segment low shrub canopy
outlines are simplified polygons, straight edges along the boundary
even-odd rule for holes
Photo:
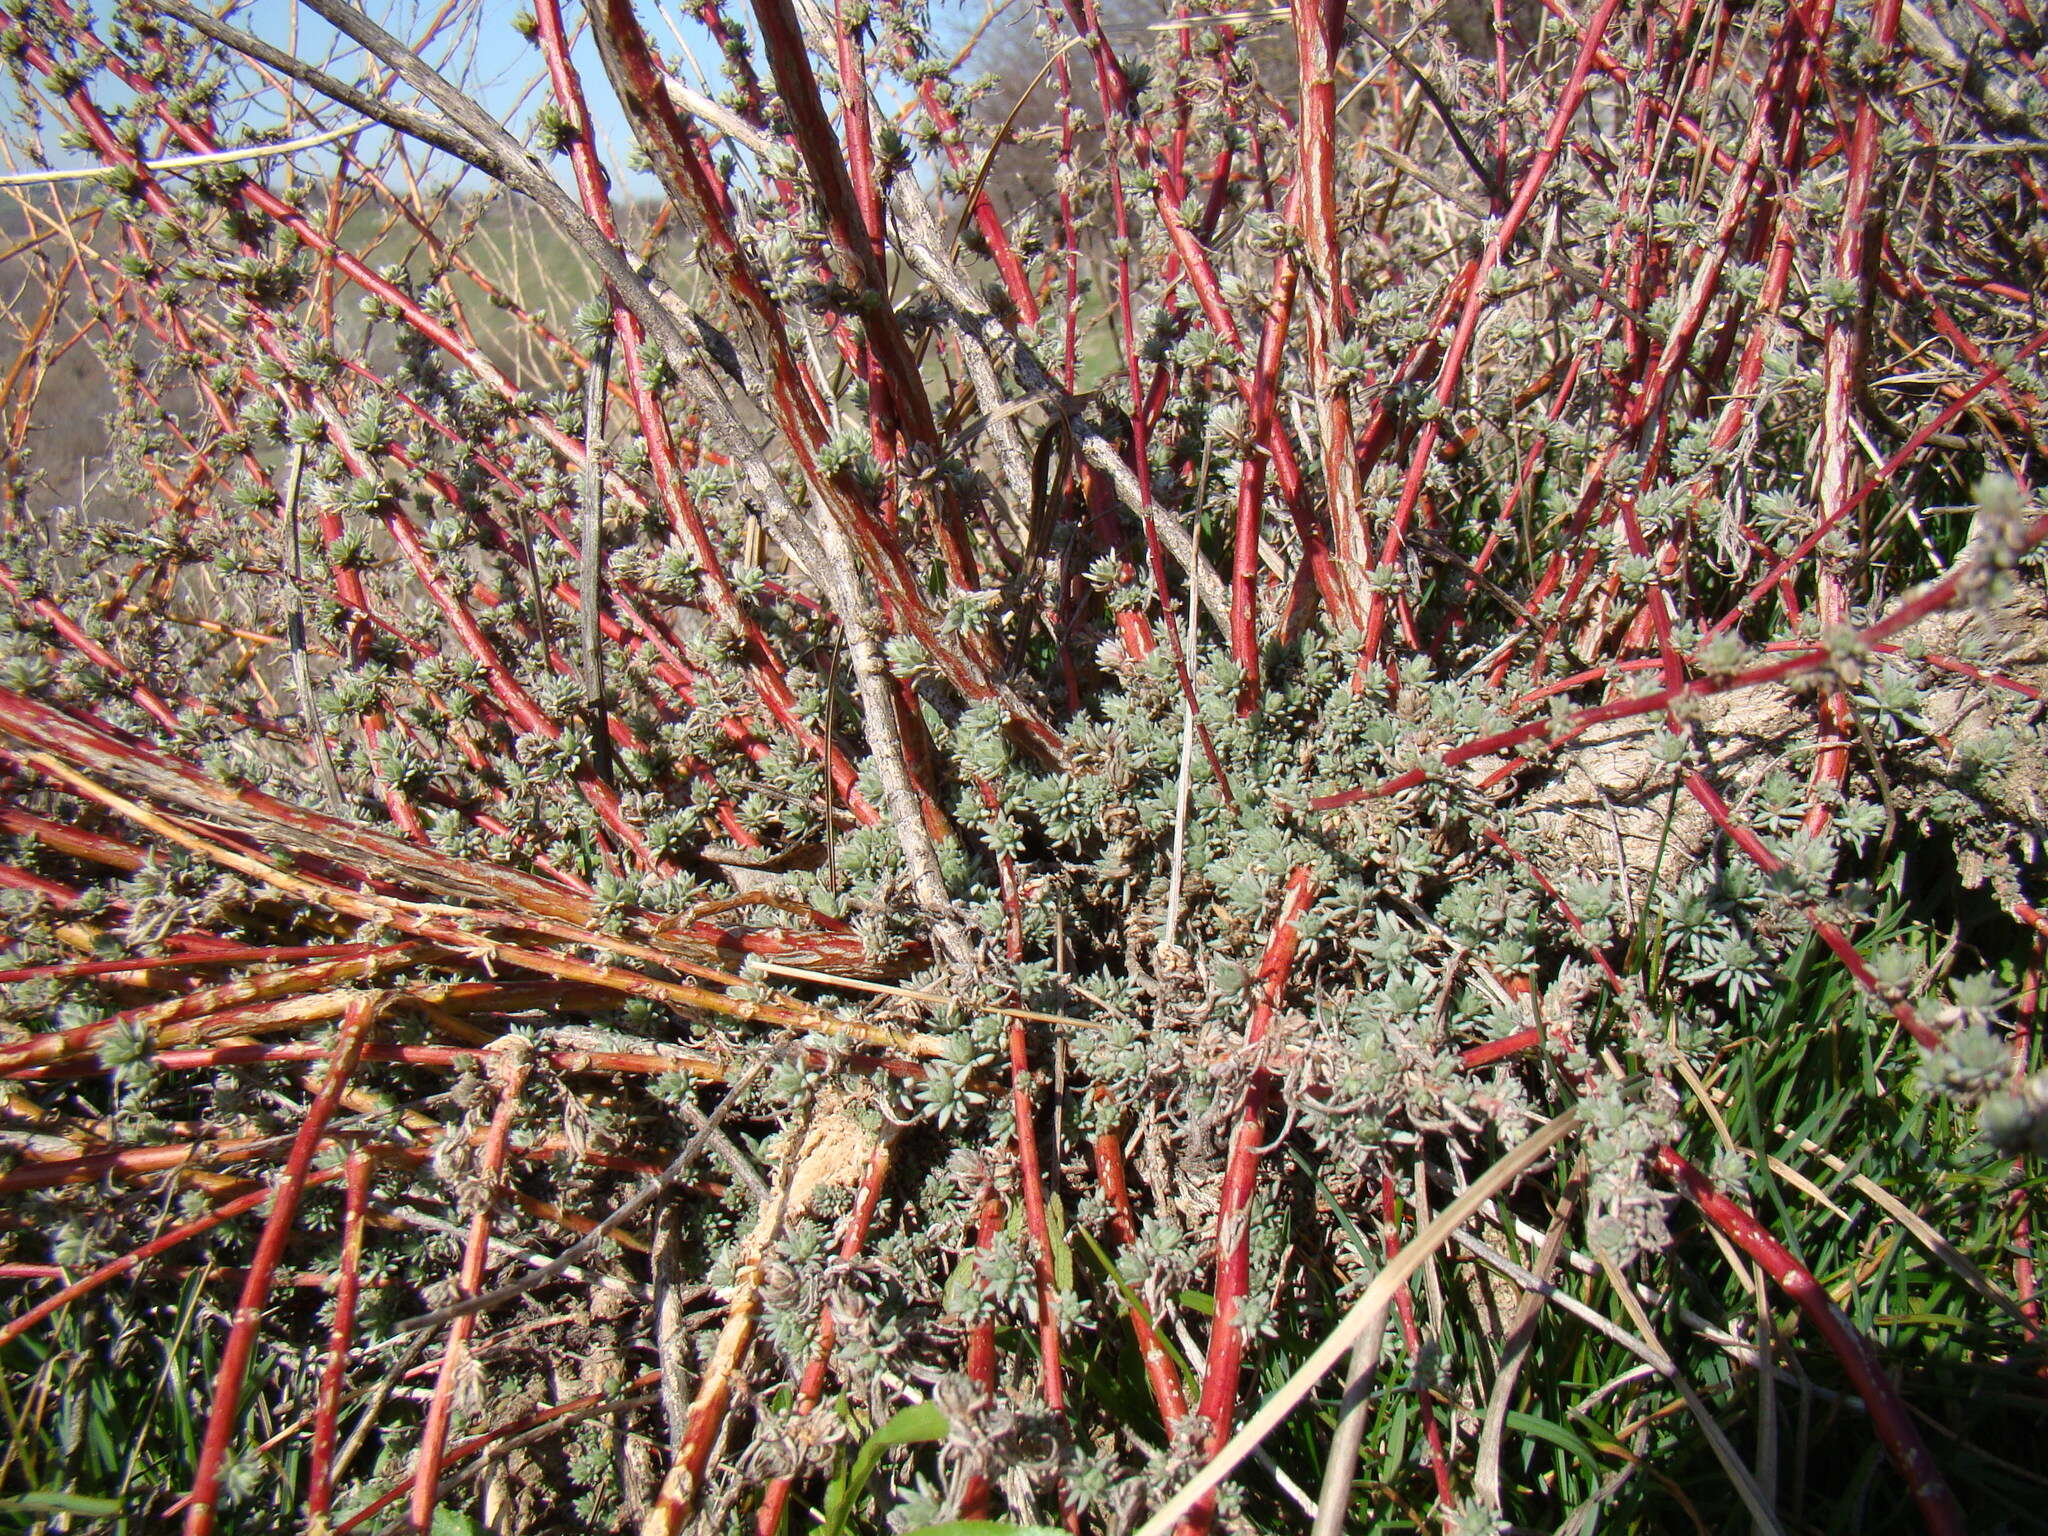
[[[902,4],[705,1],[671,40],[626,0],[519,16],[522,102],[478,84],[513,46],[492,8],[230,17],[169,0],[98,13],[47,0],[0,9],[14,115],[10,193],[0,592],[0,900],[6,904],[6,1456],[0,1521],[184,1519],[187,1529],[894,1529],[990,1519],[1091,1530],[1316,1529],[1988,1529],[2032,1523],[2041,1341],[2032,1236],[2048,1081],[2036,1071],[2044,814],[2043,193],[2048,87],[2025,6],[1654,3],[1111,13],[1066,0],[959,24]],[[1167,1503],[1359,1301],[1351,1369],[1274,1405],[1256,1461],[1186,1509]]]

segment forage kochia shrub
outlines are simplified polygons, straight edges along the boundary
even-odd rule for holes
[[[221,1528],[431,1526],[467,1510],[500,1529],[1016,1519],[1122,1531],[1187,1482],[1359,1291],[1395,1321],[1358,1443],[1331,1438],[1335,1396],[1182,1522],[1264,1528],[1298,1512],[1475,1529],[1675,1517],[1646,1478],[1577,1486],[1511,1447],[1568,1432],[1511,1407],[1550,1276],[1588,1276],[1597,1322],[1652,1363],[1613,1402],[1668,1402],[1677,1357],[1736,1382],[1797,1348],[1894,1464],[1881,1515],[1964,1527],[1919,1413],[1750,1190],[1772,1148],[1916,1104],[1937,1165],[1969,1164],[1984,1325],[2037,1330],[2027,1206],[1997,1170],[2048,1145],[2048,1090],[2033,1069],[2043,846],[2042,163],[2048,84],[2022,7],[1594,1],[1439,21],[1304,1],[1268,15],[1179,5],[1147,30],[1056,0],[1013,23],[1030,74],[971,83],[972,55],[915,5],[704,0],[688,17],[715,88],[625,0],[520,16],[536,87],[507,122],[458,68],[482,10],[382,16],[307,0],[286,45],[191,4],[0,6],[17,160],[84,169],[12,177],[0,681],[8,1169],[8,1398],[40,1412],[82,1317],[156,1331],[183,1439],[132,1403],[92,1409],[136,1444],[124,1472],[67,1429],[61,1486]],[[1784,1098],[1735,1106],[1758,1043],[1862,1062],[1831,1125]],[[1485,1186],[1451,1263],[1389,1297],[1366,1286],[1457,1195]],[[48,421],[105,409],[106,456],[84,473],[36,453]],[[1632,1459],[1705,1455],[1649,1407],[1597,1429]],[[1487,1174],[1544,1125],[1568,1137],[1515,1183]],[[1754,1266],[1773,1289],[1731,1321],[1700,1315]],[[1721,1433],[1709,1482],[1770,1501]],[[81,348],[102,365],[103,403],[63,389]]]

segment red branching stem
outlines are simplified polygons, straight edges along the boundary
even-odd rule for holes
[[[1460,1055],[1461,1064],[1468,1070],[1476,1070],[1541,1046],[1544,1032],[1538,1027],[1530,1026],[1512,1033],[1497,1040],[1466,1048]]]
[[[1241,335],[1206,250],[1181,215],[1180,203],[1187,190],[1185,180],[1156,144],[1144,115],[1126,110],[1134,96],[1131,83],[1102,22],[1099,9],[1080,0],[1064,0],[1075,29],[1088,38],[1096,65],[1097,83],[1104,119],[1130,135],[1140,168],[1156,171],[1151,199],[1177,261],[1211,331],[1234,351],[1243,352]],[[1255,379],[1239,371],[1232,380],[1253,419],[1267,426],[1259,446],[1270,461],[1278,489],[1309,552],[1319,585],[1327,579],[1325,520],[1317,518],[1308,507],[1305,482],[1291,437],[1284,431],[1277,412],[1263,409]],[[1111,194],[1121,237],[1129,233],[1117,156],[1110,157]],[[1343,611],[1342,595],[1326,590],[1323,595],[1335,611]],[[1129,262],[1119,260],[1119,289],[1128,288]],[[1127,337],[1128,365],[1135,371],[1136,361]],[[1143,398],[1133,383],[1134,412]],[[1144,471],[1142,445],[1137,464],[1142,478]]]
[[[372,1167],[369,1153],[359,1147],[351,1151],[346,1164],[342,1240],[328,1350],[313,1421],[309,1461],[308,1520],[317,1523],[326,1517],[332,1502],[332,1465],[337,1442],[338,1419],[361,1288],[361,1260]]]
[[[532,1063],[532,1051],[523,1039],[509,1036],[503,1047],[490,1052],[488,1069],[499,1095],[477,1164],[481,1204],[472,1219],[457,1282],[455,1300],[464,1300],[483,1291],[498,1184],[502,1177],[510,1133]],[[415,1531],[425,1533],[431,1529],[458,1378],[463,1369],[477,1316],[473,1311],[457,1317],[452,1324],[421,1433],[421,1444],[413,1469],[408,1521]]]
[[[387,283],[257,184],[245,184],[241,193],[251,207],[279,221],[366,290],[398,308],[408,324],[511,399],[517,392],[471,345],[453,331],[433,321],[401,291]],[[580,461],[584,446],[543,419],[537,417],[530,425],[572,463]],[[617,822],[617,809],[606,787],[593,781],[584,785],[586,793],[631,845],[636,836]],[[192,148],[207,152],[218,147],[206,133],[161,111],[158,115]],[[403,831],[417,840],[422,831],[416,815],[404,797],[392,789],[385,795]],[[117,164],[135,162],[108,136],[80,92],[81,114],[92,113],[87,127],[108,140],[102,150]],[[785,688],[769,690],[763,701],[787,725],[796,718]],[[366,613],[364,598],[353,572],[340,572],[345,605]],[[832,767],[850,781],[840,786],[844,797],[850,789],[851,769],[836,761]],[[374,749],[374,720],[365,719],[366,739]],[[848,800],[857,815],[869,809],[855,795]],[[162,193],[149,181],[145,189],[160,202]],[[628,347],[628,354],[637,358],[637,349]]]
[[[1187,1411],[1185,1392],[1161,1333],[1147,1312],[1133,1307],[1131,1319],[1143,1366],[1164,1426],[1170,1433]],[[1116,1131],[1107,1131],[1093,1138],[1092,1147],[1094,1164],[1104,1197],[1110,1202],[1112,1227],[1122,1248],[1134,1248],[1140,1239],[1135,1210],[1129,1189],[1121,1138]]]
[[[1261,694],[1262,670],[1258,624],[1259,548],[1268,458],[1255,453],[1241,466],[1232,553],[1230,631],[1232,658],[1245,674],[1238,697],[1239,714],[1250,714]],[[1270,430],[1277,399],[1298,278],[1298,264],[1284,255],[1277,264],[1275,279],[1276,295],[1263,334],[1253,380],[1255,405],[1252,426],[1255,433]],[[1311,308],[1311,329],[1316,324]]]
[[[787,0],[753,0],[760,38],[790,121],[792,136],[811,174],[812,185],[823,205],[830,234],[845,266],[844,278],[858,286],[864,334],[887,383],[897,423],[912,441],[934,448],[937,442],[928,396],[887,295],[889,290],[882,249],[870,232],[870,217],[880,220],[879,200],[871,195],[866,213],[855,182],[867,168],[850,163],[824,107],[795,9]],[[977,586],[976,568],[966,528],[954,500],[941,497],[936,530],[951,580],[963,590]],[[851,112],[865,117],[865,101]],[[866,137],[854,135],[856,147]]]
[[[47,978],[74,978],[185,969],[219,964],[249,964],[358,957],[371,953],[372,946],[357,944],[296,946],[231,946],[217,952],[56,963],[0,972],[0,984]]]
[[[992,1315],[975,1324],[970,1330],[965,1362],[966,1375],[983,1397],[992,1396],[996,1383],[996,1323]],[[1002,1227],[1004,1208],[1001,1198],[992,1187],[984,1191],[976,1235],[976,1253],[984,1255],[992,1251]],[[977,1520],[987,1516],[991,1484],[983,1473],[975,1471],[967,1477],[961,1498],[960,1511],[962,1519]]]
[[[1001,277],[1007,293],[1025,326],[1037,325],[1041,308],[1022,262],[1010,240],[1000,214],[982,182],[974,190],[973,217]],[[919,105],[941,135],[941,146],[955,171],[965,169],[969,162],[957,115],[941,100],[933,80],[922,77],[917,86]],[[914,62],[907,48],[897,51],[900,65]],[[1059,97],[1063,110],[1069,99],[1063,84]],[[1064,54],[1057,59],[1064,82]]]
[[[1887,1378],[1869,1344],[1842,1313],[1810,1271],[1746,1209],[1728,1197],[1673,1148],[1665,1147],[1657,1152],[1654,1162],[1722,1234],[1758,1264],[1779,1288],[1800,1307],[1835,1354],[1868,1410],[1873,1426],[1919,1508],[1927,1528],[1937,1536],[1960,1536],[1968,1529],[1959,1505],[1935,1464],[1894,1384]]]
[[[1357,583],[1370,562],[1371,553],[1361,505],[1361,479],[1349,390],[1332,369],[1331,348],[1345,339],[1350,305],[1344,270],[1336,185],[1336,70],[1345,35],[1346,0],[1292,0],[1301,101],[1299,167],[1293,197],[1310,276],[1310,289],[1305,308],[1305,358],[1319,422],[1334,571],[1327,585],[1345,603],[1332,617],[1354,627],[1359,618]]]
[[[185,1517],[185,1536],[209,1536],[215,1525],[223,1465],[238,1422],[244,1384],[271,1279],[294,1229],[294,1217],[312,1172],[312,1161],[379,1012],[382,998],[366,992],[350,1002],[321,1087],[308,1109],[272,1193],[271,1209],[254,1254],[223,1350]]]
[[[615,300],[612,317],[627,375],[627,388],[640,429],[657,503],[689,541],[703,570],[715,610],[738,629],[755,663],[748,671],[762,704],[783,728],[825,755],[838,797],[871,825],[877,814],[855,791],[856,770],[836,749],[802,724],[780,659],[736,592],[696,504],[683,487],[672,432],[650,385],[641,350],[644,333],[637,316]],[[569,43],[556,0],[537,6],[538,34],[557,98],[567,112],[576,135],[569,148],[582,204],[601,233],[616,241],[617,229],[604,173],[595,153],[590,115],[579,78],[569,57]]]
[[[0,1326],[0,1348],[74,1301],[102,1287],[152,1259],[265,1204],[271,1197],[271,1190],[267,1187],[228,1200],[205,1215],[180,1225],[73,1282]],[[340,1170],[325,1170],[311,1174],[304,1183],[309,1189],[341,1177]]]
[[[849,1216],[837,1251],[840,1261],[849,1263],[858,1258],[870,1230],[892,1165],[894,1141],[885,1139],[877,1145]],[[819,1310],[816,1347],[799,1382],[791,1413],[798,1419],[814,1410],[823,1395],[829,1372],[831,1351],[836,1335],[836,1319],[829,1300]],[[777,1536],[796,1479],[784,1476],[769,1483],[755,1521],[757,1536]]]
[[[1044,1172],[1038,1145],[1027,1036],[1022,1021],[1012,1021],[1008,1042],[1012,1105],[1026,1230],[1031,1240],[1036,1287],[1037,1320],[1042,1391],[1047,1407],[1057,1414],[1065,1408],[1059,1322],[1056,1314],[1057,1286],[1047,1214]]]
[[[1955,391],[1948,403],[1919,427],[1865,479],[1860,488],[1846,497],[1837,512],[1816,518],[1813,528],[1752,582],[1745,594],[1707,633],[1707,639],[1735,627],[1744,616],[1797,571],[1841,521],[1854,514],[1875,491],[1889,482],[1930,440],[1972,409],[1979,395],[1992,388],[2000,375],[1989,367],[1974,382]],[[2012,363],[2025,362],[2048,346],[2048,328],[2038,332],[2012,354]],[[2044,534],[2039,523],[2028,531],[2027,542],[2037,542]],[[1887,634],[1904,625],[1882,626]]]
[[[1888,996],[1840,925],[1802,903],[1802,910],[1815,934],[1866,992],[1885,1001],[1894,1017],[1919,1045],[1931,1048],[1940,1042],[1941,1032],[1921,1018],[1917,1010],[1904,997]],[[1719,793],[1695,770],[1684,774],[1685,787],[1723,833],[1729,837],[1760,870],[1767,874],[1775,872],[1782,864],[1751,828],[1737,822]]]
[[[1065,1404],[1059,1323],[1056,1313],[1057,1286],[1046,1206],[1044,1177],[1037,1137],[1027,1034],[1022,1021],[1012,1021],[1008,1044],[1015,1139],[1027,1230],[1032,1241],[1042,1393],[1048,1409],[1063,1413]],[[1022,917],[1014,857],[1003,853],[998,860],[1002,899],[1008,921],[1007,950],[1013,964],[1022,958]],[[979,785],[981,797],[992,815],[1001,805],[995,787],[984,780]]]
[[[540,1058],[555,1072],[657,1075],[680,1071],[708,1082],[723,1081],[726,1068],[710,1058],[688,1053],[648,1053],[560,1050],[540,1053]],[[227,1067],[325,1060],[326,1048],[317,1044],[293,1043],[236,1045],[156,1052],[149,1059],[160,1071],[196,1071]],[[363,1060],[443,1070],[483,1061],[484,1048],[373,1043],[364,1049]],[[71,1069],[42,1069],[6,1074],[10,1079],[39,1081],[96,1075],[102,1068],[81,1065]],[[0,1177],[0,1190],[35,1186],[4,1181],[23,1179],[23,1169]],[[119,1165],[115,1171],[155,1171],[168,1163]],[[188,1149],[142,1149],[167,1158]],[[91,1170],[81,1166],[70,1175],[73,1179],[94,1176]]]
[[[142,849],[104,834],[56,822],[13,806],[0,807],[0,830],[30,837],[52,850],[110,868],[132,872],[142,867],[148,858]]]
[[[864,197],[856,183],[867,179],[872,164],[850,163],[825,109],[794,7],[785,0],[754,0],[760,38],[790,122],[791,135],[810,172],[839,261],[839,277],[854,290],[877,382],[885,386],[891,424],[911,443],[934,450],[938,441],[929,399],[891,303],[882,247],[870,232],[881,216],[878,196]],[[964,591],[979,585],[969,533],[956,496],[935,495],[934,533],[952,585]],[[861,101],[846,103],[850,149],[863,149],[866,137],[855,124],[866,122],[865,83],[859,83]]]
[[[120,1027],[158,1031],[249,1003],[324,990],[348,982],[368,979],[415,964],[423,952],[419,946],[400,944],[367,949],[322,964],[290,967],[194,991],[170,1000],[133,1009],[104,1020],[22,1040],[0,1048],[0,1074],[16,1073],[19,1069],[61,1061],[93,1050],[108,1033]]]
[[[1619,0],[1603,0],[1579,26],[1581,47],[1541,145],[1522,177],[1515,195],[1467,283],[1463,309],[1438,371],[1434,394],[1439,413],[1453,403],[1485,302],[1487,275],[1496,267],[1531,208],[1564,143],[1569,126],[1585,96],[1599,43],[1618,8]],[[1384,568],[1398,557],[1440,435],[1441,416],[1426,423],[1412,451],[1407,478],[1378,555],[1378,567]],[[1369,593],[1362,653],[1368,663],[1376,658],[1386,614],[1386,593],[1376,591]]]
[[[249,1270],[206,1263],[167,1266],[155,1273],[168,1281],[181,1282],[198,1275],[208,1284],[240,1286],[246,1282]],[[46,1263],[0,1262],[0,1279],[33,1281],[62,1279],[68,1272],[64,1266]],[[272,1288],[333,1290],[335,1276],[322,1271],[279,1271],[272,1275]],[[388,1276],[366,1282],[373,1290],[401,1283]]]
[[[1219,1197],[1214,1313],[1201,1395],[1194,1411],[1208,1424],[1206,1453],[1213,1457],[1230,1437],[1246,1343],[1237,1315],[1250,1290],[1251,1219],[1268,1108],[1276,1086],[1268,1069],[1257,1057],[1284,994],[1299,942],[1299,922],[1313,899],[1313,876],[1305,865],[1291,871],[1269,941],[1255,978],[1259,991],[1246,1032],[1246,1048],[1255,1061],[1252,1079],[1234,1129]],[[1213,1499],[1197,1506],[1182,1525],[1182,1536],[1201,1536],[1213,1515]]]
[[[540,708],[498,652],[458,591],[444,580],[412,521],[390,499],[380,503],[380,521],[411,567],[415,578],[445,617],[452,633],[490,676],[497,702],[520,732],[552,740],[562,735],[562,728]],[[638,830],[624,816],[615,791],[588,768],[578,768],[574,782],[614,836],[644,863],[673,874],[673,870],[652,856]],[[346,422],[332,402],[316,399],[314,404],[325,423],[332,446],[355,476],[368,476],[371,466],[348,439]],[[267,344],[279,361],[285,361],[284,350],[273,341]]]
[[[1440,1505],[1448,1509],[1454,1502],[1455,1495],[1441,1427],[1426,1381],[1417,1380],[1415,1390]],[[1387,1262],[1391,1263],[1400,1251],[1400,1210],[1391,1175],[1383,1170],[1381,1176],[1381,1201],[1384,1230],[1383,1240]],[[1406,1282],[1396,1290],[1395,1305],[1405,1344],[1412,1360],[1422,1361],[1422,1341],[1416,1318],[1412,1289]]]
[[[2014,1287],[2019,1305],[2034,1327],[2037,1339],[2043,1324],[2043,1308],[2033,1256],[2032,1222],[2034,1191],[2023,1176],[2016,1181],[2009,1198],[2014,1209]],[[2044,970],[2048,968],[2048,923],[2036,924],[2040,936],[2027,969],[2017,1004],[2013,1045],[2015,1070],[2025,1073],[2030,1063],[2041,1010]],[[2025,1160],[2017,1157],[2014,1164],[2016,1174],[2025,1175]],[[2048,1360],[2036,1365],[2037,1376],[2048,1376]]]
[[[997,862],[1001,902],[1005,916],[1005,948],[1007,957],[1013,965],[1022,960],[1024,943],[1022,905],[1015,856],[1006,852],[998,855]],[[1001,800],[995,785],[984,778],[976,778],[975,787],[984,807],[992,818],[1001,814]]]
[[[1561,726],[1549,720],[1531,721],[1466,743],[1441,754],[1446,768],[1538,740],[1555,749],[1596,724],[1670,710],[1677,703],[1777,681],[1830,667],[1833,655],[1827,646],[1801,644],[1785,648],[1773,661],[1725,677],[1700,677],[1647,694],[1589,707],[1571,715]],[[1904,630],[1927,615],[1953,605],[1968,573],[1959,569],[1915,592],[1881,620],[1853,636],[1854,643],[1870,647]],[[1427,769],[1415,767],[1371,785],[1312,798],[1310,809],[1328,811],[1416,787],[1430,775]],[[2018,541],[2024,549],[2048,539],[2048,516],[2029,524]]]
[[[1859,102],[1849,141],[1833,277],[1857,298],[1852,311],[1831,310],[1824,339],[1819,495],[1822,522],[1839,523],[1853,494],[1858,447],[1855,437],[1854,397],[1862,371],[1872,270],[1882,243],[1872,237],[1882,225],[1875,200],[1880,125],[1876,101],[1866,91]],[[1820,835],[1830,818],[1823,792],[1839,790],[1846,781],[1849,767],[1850,705],[1839,691],[1829,690],[1817,700],[1821,740],[1811,774],[1814,796],[1804,825],[1808,835]],[[1823,624],[1840,627],[1848,620],[1849,596],[1839,562],[1823,554],[1819,578],[1818,616]],[[1900,13],[1900,0],[1881,0],[1874,6],[1869,38],[1858,47],[1877,50],[1878,59],[1888,63],[1895,45]]]
[[[167,730],[176,733],[180,728],[177,715],[165,701],[135,677],[131,670],[87,634],[53,602],[44,597],[38,597],[21,605],[52,627],[69,646],[111,677],[122,680],[131,688],[133,700]],[[19,583],[11,571],[0,564],[0,588],[20,602],[21,595]]]
[[[33,893],[43,897],[62,907],[73,907],[83,896],[79,889],[42,875],[38,875],[12,864],[0,864],[0,886]]]

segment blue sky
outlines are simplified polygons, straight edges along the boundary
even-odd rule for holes
[[[529,0],[357,0],[387,31],[417,45],[443,8],[453,12],[446,29],[425,41],[424,56],[523,139],[546,92],[541,54],[512,25]],[[243,0],[220,13],[223,0],[209,2],[226,20],[351,82],[385,78],[373,61],[296,0]],[[627,169],[629,134],[583,20],[582,0],[562,0],[574,43],[572,56],[584,83],[602,158],[621,197],[658,197],[660,188],[651,174]],[[717,51],[702,26],[684,13],[688,0],[635,0],[643,24],[663,58],[683,77],[715,94]],[[273,129],[285,123],[277,93],[259,89],[226,118],[226,123]],[[985,0],[931,0],[938,33],[965,37],[962,17],[980,17]],[[292,162],[315,177],[332,172],[335,151],[323,146],[295,152]],[[344,126],[349,113],[301,89],[300,100],[327,128]],[[429,157],[428,178],[455,180],[467,173],[453,160],[416,146],[416,155]],[[90,157],[45,143],[50,165],[61,167],[85,164]],[[0,169],[27,169],[24,142],[0,156]],[[376,130],[357,139],[359,154],[377,154]],[[115,83],[103,76],[97,88],[107,101],[119,95]],[[302,115],[287,124],[297,136],[311,130]],[[745,23],[746,0],[732,0],[735,21]],[[284,169],[274,160],[267,175],[275,179]],[[559,175],[568,179],[567,162],[556,161]]]
[[[452,78],[465,81],[481,104],[522,137],[544,92],[543,68],[538,50],[519,35],[512,22],[523,6],[508,0],[474,0],[460,15],[481,20],[455,27],[427,47],[427,57]],[[334,54],[333,71],[352,81],[364,76],[363,57],[309,11],[290,0],[251,0],[233,11],[230,20],[270,42],[319,60]],[[569,0],[565,15],[576,41],[572,56],[585,85],[602,157],[613,175],[615,189],[628,196],[651,195],[658,191],[651,176],[626,170],[627,130],[575,1]],[[687,74],[716,57],[698,24],[684,16],[677,5],[643,3],[640,13],[653,41],[671,63]],[[365,7],[389,32],[416,43],[438,6],[414,0],[371,0]],[[335,108],[322,114],[330,122],[340,121]],[[676,24],[672,32],[663,13]]]

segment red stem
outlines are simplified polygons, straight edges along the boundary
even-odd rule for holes
[[[1453,1507],[1455,1495],[1440,1422],[1427,1384],[1418,1379],[1414,1388],[1436,1485],[1439,1505],[1445,1509]],[[1405,1344],[1411,1358],[1419,1364],[1423,1358],[1422,1341],[1416,1318],[1412,1289],[1405,1281],[1395,1292],[1395,1305]],[[1385,1224],[1383,1240],[1387,1262],[1392,1263],[1400,1250],[1400,1214],[1391,1175],[1381,1171],[1381,1205]]]
[[[223,1462],[237,1426],[248,1365],[252,1357],[271,1278],[294,1231],[294,1217],[312,1172],[312,1160],[379,1012],[380,998],[366,993],[350,1003],[332,1051],[332,1058],[320,1090],[307,1110],[284,1167],[273,1189],[271,1210],[253,1257],[222,1354],[185,1516],[185,1536],[208,1536],[215,1526]]]
[[[180,1225],[70,1284],[0,1326],[0,1348],[9,1343],[72,1302],[100,1288],[148,1261],[270,1201],[272,1191],[268,1186],[228,1200],[204,1216]],[[304,1183],[309,1189],[341,1177],[339,1170],[325,1170],[311,1174]]]
[[[525,1040],[511,1037],[503,1048],[491,1051],[487,1070],[500,1092],[476,1169],[483,1199],[472,1219],[454,1297],[464,1301],[483,1290],[498,1186],[502,1178],[510,1132],[532,1064],[532,1053]],[[414,1463],[408,1517],[413,1531],[427,1533],[432,1527],[457,1380],[466,1360],[468,1342],[479,1314],[470,1311],[453,1321],[421,1433],[421,1446]]]
[[[1131,1319],[1143,1366],[1164,1426],[1170,1433],[1188,1410],[1181,1379],[1170,1357],[1163,1337],[1148,1314],[1133,1308]],[[1103,1194],[1110,1201],[1112,1225],[1121,1247],[1131,1249],[1140,1241],[1135,1211],[1128,1185],[1120,1135],[1111,1130],[1095,1137],[1092,1144],[1094,1163]]]
[[[1654,1164],[1693,1202],[1714,1226],[1766,1272],[1775,1284],[1800,1307],[1835,1354],[1865,1405],[1877,1434],[1919,1508],[1927,1528],[1937,1536],[1961,1536],[1968,1529],[1961,1509],[1927,1450],[1907,1408],[1867,1342],[1843,1314],[1812,1274],[1748,1211],[1725,1195],[1673,1148],[1664,1147],[1655,1154]]]
[[[361,1288],[361,1255],[371,1179],[371,1159],[361,1147],[352,1150],[347,1161],[342,1243],[327,1361],[316,1406],[309,1457],[309,1485],[307,1511],[309,1522],[320,1523],[330,1510],[333,1492],[331,1474],[337,1439],[338,1419]]]
[[[1207,1424],[1206,1455],[1215,1456],[1231,1435],[1245,1345],[1237,1315],[1250,1287],[1251,1219],[1267,1112],[1275,1084],[1264,1060],[1258,1060],[1235,1126],[1219,1198],[1214,1312],[1202,1391],[1195,1411]],[[1261,990],[1246,1031],[1246,1048],[1256,1058],[1285,990],[1299,941],[1298,923],[1313,899],[1313,877],[1307,866],[1296,867],[1291,873],[1257,977]],[[1207,1529],[1214,1512],[1213,1497],[1196,1506],[1180,1527],[1183,1536],[1198,1536]]]
[[[837,1251],[842,1263],[850,1263],[858,1257],[871,1227],[892,1162],[893,1142],[884,1141],[877,1145]],[[792,1413],[798,1419],[813,1411],[823,1395],[829,1372],[831,1351],[836,1335],[836,1320],[829,1301],[819,1309],[816,1347],[800,1381]],[[795,1483],[793,1476],[774,1479],[768,1486],[755,1521],[757,1536],[776,1536]]]
[[[965,1363],[966,1374],[981,1396],[986,1398],[993,1394],[996,1383],[996,1323],[991,1317],[974,1325],[970,1332]],[[976,1237],[976,1254],[990,1253],[1002,1228],[1004,1207],[1000,1198],[991,1188],[984,1192]],[[987,1516],[991,1486],[987,1477],[977,1470],[967,1478],[961,1497],[960,1514],[964,1520],[980,1520]]]

